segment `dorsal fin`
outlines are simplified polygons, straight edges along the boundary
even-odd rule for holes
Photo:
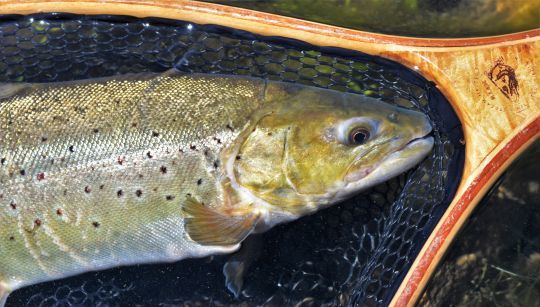
[[[29,86],[27,83],[0,83],[0,99],[7,98],[12,96],[19,92],[21,90]]]
[[[227,246],[238,244],[248,236],[253,230],[260,215],[253,213],[248,213],[244,215],[229,215],[219,212],[214,209],[203,204],[192,197],[188,196],[183,208],[184,211],[187,215],[185,219],[185,229],[190,238],[194,241],[202,245]]]

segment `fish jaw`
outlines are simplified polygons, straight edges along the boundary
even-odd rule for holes
[[[392,178],[410,169],[421,162],[431,151],[434,145],[434,138],[430,136],[423,138],[418,138],[413,140],[407,144],[401,149],[391,154],[378,165],[371,169],[364,169],[350,173],[347,175],[335,194],[334,201],[337,202],[347,198],[354,194]]]

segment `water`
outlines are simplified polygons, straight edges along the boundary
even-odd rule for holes
[[[528,30],[540,27],[540,1],[536,0],[216,0],[211,2],[224,4],[309,20],[332,25],[373,32],[397,35],[423,37],[469,37],[498,35]]]
[[[428,284],[420,304],[427,306],[540,306],[540,175],[540,165],[537,160],[540,155],[540,141],[537,141],[518,158],[501,177],[497,185],[476,208],[468,222],[437,269],[433,278]]]

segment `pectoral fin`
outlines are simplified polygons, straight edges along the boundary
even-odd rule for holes
[[[217,211],[213,208],[206,206],[192,197],[188,197],[183,207],[184,211],[188,215],[185,219],[185,229],[190,238],[194,241],[202,245],[227,246],[238,244],[248,236],[253,230],[259,217],[259,214],[249,213],[242,215],[228,215]]]

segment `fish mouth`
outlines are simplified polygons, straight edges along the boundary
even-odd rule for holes
[[[434,143],[434,138],[428,134],[426,136],[413,139],[399,148],[380,163],[371,167],[349,173],[344,179],[349,186],[359,182],[364,182],[364,186],[370,185],[371,186],[389,179],[413,167],[426,157],[433,147]],[[369,177],[377,177],[377,179],[369,180]]]

